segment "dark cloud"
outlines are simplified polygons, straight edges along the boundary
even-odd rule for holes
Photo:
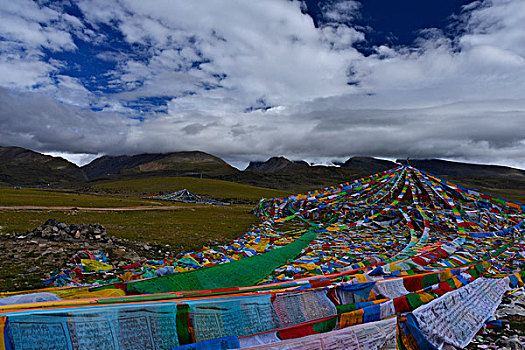
[[[58,103],[51,98],[32,94],[17,94],[0,88],[0,138],[3,145],[17,145],[45,151],[85,153],[121,153],[164,152],[193,149],[198,149],[225,157],[235,162],[246,162],[253,159],[264,159],[271,155],[282,154],[294,159],[321,160],[343,160],[350,156],[363,154],[394,158],[405,157],[433,157],[452,158],[493,163],[495,159],[500,163],[523,167],[523,148],[525,144],[525,101],[503,101],[493,102],[493,107],[489,111],[485,105],[482,112],[475,109],[468,103],[442,106],[395,110],[357,110],[345,109],[311,112],[305,115],[291,109],[287,111],[273,111],[234,115],[221,118],[221,124],[215,121],[218,117],[213,115],[171,116],[150,119],[140,123],[117,114],[91,111]],[[179,123],[181,119],[199,119],[198,123]],[[512,111],[505,110],[509,105],[513,105]]]
[[[186,126],[181,129],[185,132],[187,133],[185,134],[192,135],[196,135],[206,128],[206,126],[202,124],[198,123],[193,123],[191,124]]]
[[[96,112],[61,103],[50,97],[33,93],[17,93],[0,87],[0,144],[5,145],[15,145],[43,151],[56,151],[76,153],[105,153],[114,150],[122,151],[125,143],[127,130],[134,122],[118,114]]]

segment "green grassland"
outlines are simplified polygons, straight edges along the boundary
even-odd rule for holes
[[[104,194],[89,194],[52,190],[0,188],[0,206],[32,206],[49,207],[49,209],[29,210],[9,209],[0,211],[0,235],[8,233],[24,234],[27,230],[31,230],[52,218],[70,224],[90,224],[99,223],[105,226],[109,235],[134,241],[147,242],[151,247],[170,244],[164,249],[171,251],[174,256],[180,252],[195,251],[208,244],[225,244],[249,231],[252,225],[260,223],[260,219],[251,213],[254,204],[234,204],[226,206],[143,200],[128,193]],[[20,274],[21,266],[17,266],[7,257],[10,251],[3,251],[0,261],[0,283],[2,290],[14,290],[40,287],[43,276],[42,272]],[[255,196],[264,195],[268,196],[280,192],[248,186],[232,184],[224,189],[213,189],[213,182],[203,180],[204,185],[189,187],[196,192],[203,188],[209,188],[209,193],[227,193],[227,196],[252,202],[258,200]],[[38,255],[26,256],[28,262],[22,271],[33,264],[44,267],[45,272],[62,267],[53,265],[53,259],[48,262],[41,260],[47,257]],[[162,207],[158,210],[86,210],[60,209],[52,207],[78,208],[87,207],[102,208],[154,206]],[[144,256],[153,259],[161,258],[157,250],[149,250]],[[151,187],[163,188],[164,184],[152,180]],[[160,210],[170,205],[170,210]],[[136,190],[137,185],[133,184],[131,189]],[[144,186],[150,181],[144,180]],[[201,182],[200,178],[193,181]]]
[[[180,190],[185,188],[194,193],[219,200],[246,203],[256,203],[263,197],[268,198],[289,196],[291,192],[258,187],[220,180],[210,179],[204,179],[188,177],[157,177],[155,178],[150,178],[126,180],[112,182],[96,183],[85,190],[88,192],[92,192],[108,194],[115,194],[138,197],[168,193]]]
[[[502,198],[516,202],[525,203],[525,190],[521,189],[504,189],[496,188],[478,187],[477,189],[483,192]]]
[[[5,232],[15,232],[22,233],[43,224],[48,218],[54,218],[61,222],[70,224],[93,223],[100,223],[106,227],[108,234],[127,239],[162,244],[169,244],[175,249],[183,251],[199,249],[210,240],[222,243],[226,243],[248,231],[251,225],[258,223],[259,219],[250,213],[252,207],[248,205],[214,206],[203,205],[199,207],[190,207],[167,211],[163,210],[133,211],[78,211],[74,216],[72,211],[56,210],[36,211],[32,210],[14,211],[0,211],[0,224]]]
[[[525,204],[525,188],[523,183],[519,182],[515,182],[514,184],[510,184],[507,182],[493,180],[489,181],[485,179],[481,179],[450,178],[451,181],[462,185],[467,187],[476,189],[482,192],[495,196],[509,200]]]
[[[100,208],[117,207],[147,206],[160,205],[166,205],[167,203],[159,201],[143,200],[136,198],[108,196],[75,193],[56,190],[28,189],[0,188],[0,206],[56,206],[61,207],[65,206],[78,207],[96,207]]]
[[[8,210],[0,211],[0,224],[5,232],[23,233],[42,224],[48,219],[53,218],[69,224],[91,223],[99,223],[105,226],[109,234],[117,237],[140,241],[171,245],[175,249],[183,251],[199,249],[209,241],[224,243],[247,232],[252,225],[258,223],[259,219],[250,213],[254,203],[263,197],[286,196],[287,192],[209,179],[162,177],[96,184],[88,190],[98,193],[78,193],[52,190],[0,188],[0,206],[34,206],[51,207],[45,210]],[[247,204],[235,204],[228,206],[216,206],[140,199],[140,196],[171,192],[185,187],[193,192],[221,200],[231,200]],[[172,210],[96,211],[52,209],[52,207],[63,207],[80,208],[84,207],[107,208],[151,206],[164,206],[168,205],[177,206]]]

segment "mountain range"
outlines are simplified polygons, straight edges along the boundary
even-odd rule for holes
[[[99,178],[98,177],[115,175],[134,176],[142,174],[150,175],[193,176],[204,174],[211,176],[218,176],[233,173],[239,171],[221,159],[212,155],[198,151],[187,151],[162,154],[142,154],[130,156],[125,155],[119,156],[103,156],[94,160],[81,168],[89,179]]]
[[[76,165],[62,158],[45,155],[27,149],[16,147],[0,147],[0,184],[7,185],[46,187],[54,187],[66,184],[74,184],[83,183],[88,180],[86,175],[83,170]]]
[[[197,151],[114,156],[103,156],[84,166],[80,167],[62,158],[45,155],[19,147],[0,147],[0,185],[48,187],[75,187],[88,186],[93,183],[137,178],[167,176],[186,176],[212,178],[253,185],[295,191],[299,191],[326,186],[348,181],[392,168],[405,161],[398,160],[394,162],[370,157],[352,157],[336,166],[311,165],[303,160],[293,161],[283,157],[273,157],[263,162],[253,160],[244,171],[236,169],[220,158],[203,152]],[[408,162],[424,172],[473,185],[487,187],[525,189],[525,171],[505,166],[482,165],[447,161],[436,159],[415,159]]]

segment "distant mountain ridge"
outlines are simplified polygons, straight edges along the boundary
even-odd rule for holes
[[[73,185],[85,182],[87,178],[83,171],[76,165],[62,158],[45,155],[24,148],[16,147],[0,147],[0,183],[11,185],[30,186],[42,187],[47,186],[56,186]]]
[[[352,157],[340,166],[343,168],[349,168],[357,170],[357,169],[367,171],[372,171],[372,173],[380,172],[391,169],[399,165],[391,161],[379,159],[371,157],[355,156],[357,157]]]
[[[153,161],[163,158],[161,154],[141,154],[134,156],[103,156],[94,160],[88,164],[81,167],[89,179],[91,179],[107,175],[119,174],[122,170],[131,168]]]
[[[518,169],[505,166],[477,164],[466,163],[436,159],[410,159],[409,164],[418,169],[424,172],[440,177],[450,178],[452,181],[457,180],[461,182],[467,182],[472,187],[481,186],[485,187],[525,189],[525,171]]]
[[[165,176],[186,176],[218,179],[245,184],[299,192],[344,182],[393,168],[406,161],[395,162],[369,157],[355,156],[336,166],[311,165],[304,161],[292,161],[282,156],[269,158],[265,161],[252,161],[244,171],[236,169],[220,158],[204,152],[192,151],[113,156],[103,156],[80,168],[64,159],[45,155],[19,147],[0,147],[0,185],[72,187],[87,186],[94,182]],[[413,159],[408,162],[413,166],[427,173],[464,183],[472,187],[525,189],[525,171],[503,166],[473,164],[432,159]]]
[[[436,176],[467,177],[473,178],[500,177],[505,177],[525,180],[525,171],[519,169],[495,165],[485,165],[466,163],[436,159],[410,159],[409,164],[418,169]],[[401,159],[396,162],[402,163]]]
[[[245,170],[253,171],[257,171],[267,173],[276,173],[292,171],[297,170],[302,170],[311,166],[305,161],[291,161],[284,157],[280,156],[281,157],[270,157],[267,161],[261,162],[254,161],[250,162],[248,166]]]
[[[201,174],[210,176],[223,175],[238,172],[238,170],[234,168],[223,160],[219,158],[201,151],[184,151],[180,152],[149,154],[142,154],[129,156],[125,155],[121,156],[103,156],[82,167],[88,178],[92,179],[103,176],[110,175],[130,175],[142,173],[148,173],[152,174],[159,173],[170,173],[174,176],[195,175]]]
[[[338,168],[336,167],[318,165],[310,165],[305,161],[291,161],[284,157],[280,156],[281,157],[272,157],[263,162],[255,161],[250,162],[248,166],[245,170],[256,171],[266,173],[280,173],[298,171],[303,171],[309,168],[317,167],[318,168]],[[340,164],[340,168],[343,169],[362,170],[362,171],[375,173],[387,170],[399,166],[396,163],[386,160],[369,157],[356,156],[350,158],[345,162]]]

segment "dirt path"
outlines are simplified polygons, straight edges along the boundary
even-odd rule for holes
[[[84,211],[131,211],[154,210],[173,210],[186,209],[201,208],[204,206],[184,206],[170,205],[168,206],[145,206],[123,207],[82,207],[60,206],[0,206],[0,211],[19,210],[61,210]]]

